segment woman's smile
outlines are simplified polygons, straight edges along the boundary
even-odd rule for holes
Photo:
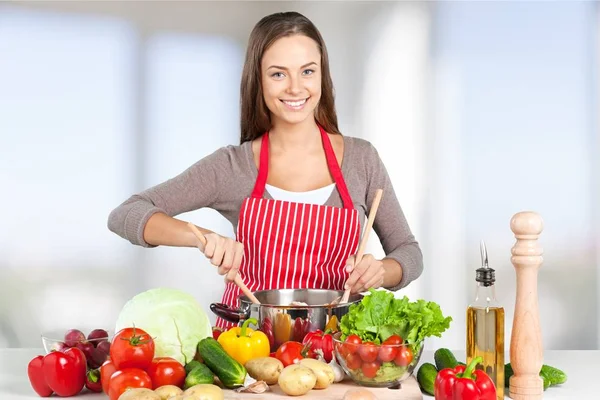
[[[299,111],[303,109],[306,103],[310,97],[299,100],[288,100],[280,99],[281,102],[286,105],[289,110],[295,111]]]

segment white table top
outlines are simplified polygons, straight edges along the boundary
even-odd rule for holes
[[[600,370],[600,350],[592,350],[586,351],[574,350],[572,351],[545,351],[544,356],[544,363],[562,369],[568,376],[568,380],[565,384],[548,388],[544,393],[544,400],[565,399],[588,399],[597,398],[597,374]],[[36,400],[40,399],[30,386],[27,376],[27,365],[32,358],[39,354],[43,354],[43,349],[0,349],[0,400]],[[107,400],[107,396],[83,391],[80,395],[73,397],[89,400]],[[433,362],[433,351],[424,351],[420,362]],[[465,360],[465,351],[458,351],[454,353],[459,360]],[[432,396],[424,395],[425,399],[433,398]]]

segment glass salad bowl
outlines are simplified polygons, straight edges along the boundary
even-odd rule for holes
[[[342,341],[342,333],[338,332],[333,336],[335,357],[337,361],[354,382],[362,386],[377,387],[392,387],[397,386],[403,381],[410,377],[418,364],[423,350],[423,342],[406,343],[397,335],[392,336],[379,345],[368,342],[363,343],[357,335],[350,335]]]

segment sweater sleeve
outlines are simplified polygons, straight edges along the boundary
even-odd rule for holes
[[[163,213],[172,217],[184,213],[213,205],[219,197],[219,187],[217,178],[219,175],[224,176],[229,173],[227,166],[231,164],[228,158],[226,148],[221,148],[197,162],[178,175],[168,180],[137,194],[133,195],[113,210],[108,217],[108,229],[135,245],[146,247],[157,247],[146,242],[143,236],[145,226],[150,217],[156,213]]]
[[[369,144],[369,151],[365,152],[368,181],[367,188],[367,215],[371,205],[374,201],[376,190],[380,188],[384,190],[373,226],[379,238],[387,258],[396,260],[402,268],[402,278],[398,285],[388,290],[395,291],[405,287],[420,276],[423,270],[423,256],[419,245],[412,233],[396,195],[388,173],[375,147]]]

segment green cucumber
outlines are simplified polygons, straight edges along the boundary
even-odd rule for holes
[[[568,376],[564,372],[554,367],[543,364],[539,374],[543,381],[544,390],[546,390],[548,387],[558,385],[566,382]],[[510,377],[514,375],[514,372],[510,363],[505,364],[505,387],[509,387],[510,383]]]
[[[243,385],[246,377],[247,372],[244,366],[227,354],[221,345],[213,337],[208,337],[201,340],[198,344],[197,349],[204,362],[219,379],[225,387],[230,388],[238,387]]]
[[[436,366],[431,363],[423,363],[419,368],[417,374],[417,380],[423,392],[433,396],[435,395],[434,383],[438,372]]]
[[[193,369],[188,373],[185,379],[184,385],[184,389],[187,389],[198,384],[214,384],[214,373],[205,365],[201,363],[197,363]],[[187,368],[189,364],[185,366]]]
[[[198,361],[194,360],[193,360],[186,364],[185,366],[185,370],[186,374],[188,374],[197,366],[203,364]]]
[[[454,369],[458,365],[458,361],[450,350],[446,348],[440,348],[434,352],[434,357],[436,368],[440,371],[446,368]]]

